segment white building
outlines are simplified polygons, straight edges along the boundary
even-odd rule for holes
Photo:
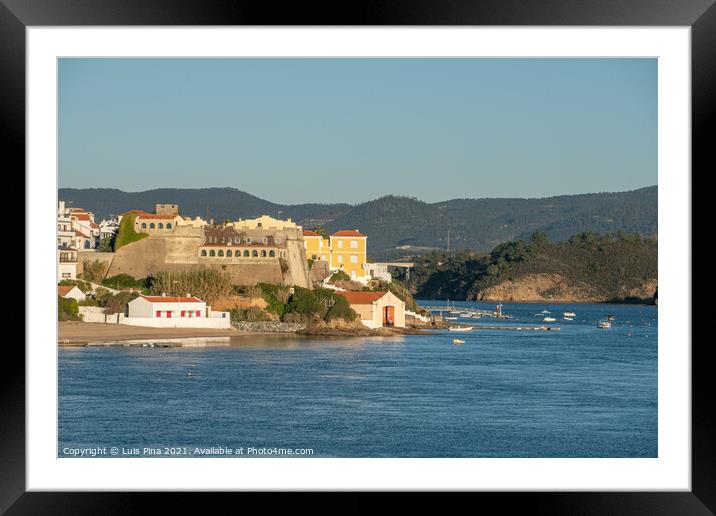
[[[182,296],[146,296],[142,295],[128,303],[126,316],[119,319],[120,324],[140,326],[165,327],[212,328],[231,328],[229,312],[215,312],[203,301],[190,295]]]
[[[119,228],[119,225],[121,221],[121,215],[112,219],[106,220],[102,220],[99,225],[99,238],[100,242],[107,238],[111,238],[115,235]]]
[[[77,249],[69,246],[58,245],[57,252],[57,281],[59,282],[64,279],[76,279],[77,275]]]
[[[75,285],[70,285],[64,286],[60,285],[58,288],[58,296],[68,299],[76,299],[78,302],[86,299],[86,295]]]
[[[346,299],[350,306],[359,316],[362,324],[370,328],[391,327],[405,327],[405,303],[391,292],[356,291],[354,292],[337,292]]]
[[[57,245],[70,247],[74,245],[75,241],[75,233],[70,215],[70,210],[66,206],[64,201],[59,201],[57,215]]]

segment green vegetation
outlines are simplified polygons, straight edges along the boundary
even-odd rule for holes
[[[88,281],[97,283],[101,281],[106,273],[108,268],[107,263],[99,260],[83,260],[83,272],[77,276]]]
[[[92,289],[91,285],[86,281],[79,279],[71,280],[73,279],[63,279],[57,284],[63,286],[77,286],[82,292],[86,293],[91,291]]]
[[[331,275],[329,279],[329,283],[334,284],[338,281],[351,281],[351,277],[345,272],[341,270],[338,270]]]
[[[119,290],[120,289],[127,289],[131,288],[149,292],[146,279],[137,279],[127,274],[119,274],[114,276],[108,277],[101,281],[101,284],[107,287]]]
[[[99,251],[104,252],[112,252],[114,249],[114,244],[116,233],[114,236],[110,237],[103,238],[100,242],[99,249]]]
[[[136,213],[126,213],[122,218],[117,232],[115,236],[114,245],[114,251],[115,251],[124,246],[148,237],[148,234],[144,233],[138,233],[134,231],[134,224],[138,214]]]
[[[416,260],[416,265],[405,285],[418,297],[441,299],[475,299],[485,289],[507,280],[515,280],[529,274],[557,274],[572,284],[585,285],[594,296],[623,302],[623,292],[638,287],[648,280],[658,279],[657,239],[619,232],[603,235],[587,232],[575,235],[563,242],[552,243],[544,233],[536,232],[527,241],[518,240],[497,245],[490,253],[463,251],[451,256],[443,252],[433,252]]]
[[[70,298],[64,298],[58,295],[58,320],[61,321],[76,320],[80,320],[79,313],[79,309],[78,304],[76,299]]]
[[[284,275],[288,272],[289,268],[289,264],[287,260],[281,257],[279,257],[279,262],[281,271]]]
[[[230,312],[232,322],[265,322],[271,320],[264,311],[256,307],[250,307],[246,309],[232,309]]]
[[[216,300],[232,293],[233,289],[228,272],[211,269],[199,268],[191,271],[177,272],[161,271],[146,279],[147,286],[151,294],[158,295],[165,293],[172,296],[182,296],[188,293],[201,299],[210,304]]]
[[[299,287],[288,287],[280,285],[261,283],[259,287],[263,298],[267,303],[267,311],[277,315],[285,322],[307,322],[319,320],[329,321],[339,319],[352,322],[358,316],[349,306],[345,298],[337,294],[332,290],[319,288],[311,290]]]

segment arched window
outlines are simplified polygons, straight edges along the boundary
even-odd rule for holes
[[[261,253],[261,257],[266,257],[267,255],[266,251],[264,250],[262,250]]]
[[[275,251],[271,250],[270,252],[269,250],[269,257],[275,257]]]
[[[166,225],[166,229],[170,229],[172,228],[172,224],[171,223],[167,223]]]
[[[262,243],[266,244],[268,243],[268,239],[267,237],[263,237],[262,239]]]
[[[207,256],[207,252],[204,248],[201,252],[201,256],[205,256],[203,257]]]
[[[215,257],[215,252],[213,249],[209,251],[209,256],[213,257],[214,255]]]
[[[224,255],[224,251],[222,250],[218,250],[218,251],[217,255],[221,257],[225,256]]]
[[[250,255],[249,251],[248,250],[244,250],[243,252],[243,256],[245,257],[249,257]]]
[[[142,229],[146,229],[147,228],[147,224],[146,223],[142,223],[141,225]]]
[[[164,229],[164,227],[163,223],[158,223],[158,229]]]
[[[281,243],[281,238],[276,237],[275,239],[274,237],[274,240],[277,245]]]
[[[155,229],[155,225],[154,223],[150,223],[149,228],[151,229]]]
[[[253,250],[252,255],[252,257],[258,257],[258,253],[257,250]]]
[[[233,257],[233,253],[232,250],[227,250],[226,252],[226,256],[229,257]]]

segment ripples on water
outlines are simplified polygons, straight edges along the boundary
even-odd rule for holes
[[[505,305],[504,311],[517,317],[508,323],[544,325],[536,313],[547,307],[557,319],[558,332],[476,330],[459,334],[443,331],[433,335],[389,338],[302,338],[293,336],[239,337],[207,346],[194,339],[190,348],[60,348],[59,353],[59,455],[64,447],[110,446],[129,447],[199,446],[310,448],[320,457],[657,457],[657,308],[652,306],[578,305]],[[610,312],[618,316],[611,330],[596,329],[596,322]],[[576,311],[575,321],[560,321],[563,311]],[[495,308],[483,303],[461,303],[463,307]],[[471,324],[494,324],[492,319],[470,320]],[[451,344],[456,335],[466,343],[459,346]]]

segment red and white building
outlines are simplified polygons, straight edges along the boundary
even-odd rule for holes
[[[126,315],[119,320],[120,324],[125,324],[139,326],[164,327],[215,328],[231,328],[229,312],[215,312],[205,302],[191,295],[183,296],[146,296],[142,295],[128,303]]]

